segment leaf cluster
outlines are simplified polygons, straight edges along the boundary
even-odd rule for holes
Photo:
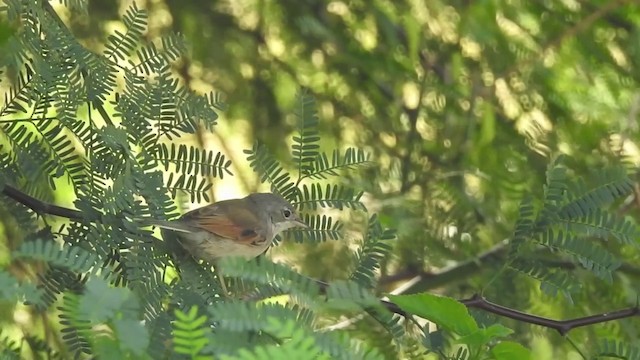
[[[61,347],[27,332],[18,340],[0,335],[3,357],[19,358],[29,351],[42,357],[167,358],[177,357],[196,358],[383,358],[403,353],[411,358],[432,351],[449,358],[462,359],[481,356],[484,350],[497,359],[527,356],[526,348],[505,339],[511,331],[500,325],[482,327],[455,301],[425,294],[393,299],[403,310],[436,323],[441,329],[430,333],[427,326],[402,319],[383,308],[374,293],[381,263],[390,256],[395,232],[384,228],[379,217],[371,213],[347,280],[324,284],[305,277],[289,267],[263,258],[248,262],[231,259],[215,264],[216,274],[208,264],[175,257],[169,235],[160,240],[136,221],[141,217],[166,219],[176,215],[175,197],[186,193],[192,201],[209,201],[212,177],[230,176],[230,161],[221,153],[178,142],[184,137],[213,128],[223,107],[218,94],[197,95],[183,86],[176,74],[175,63],[188,49],[182,37],[171,33],[154,42],[145,42],[149,13],[132,2],[122,18],[123,28],[112,32],[101,53],[90,51],[75,38],[46,1],[6,0],[0,11],[17,29],[2,47],[0,69],[5,90],[0,111],[0,189],[9,184],[35,197],[47,199],[59,187],[69,188],[84,219],[43,229],[35,212],[6,200],[2,209],[29,235],[10,248],[8,265],[0,271],[0,299],[9,304],[25,303],[35,315],[54,315]],[[606,207],[629,193],[633,184],[622,168],[603,170],[586,181],[572,181],[561,158],[549,165],[542,203],[537,208],[529,198],[522,201],[505,268],[538,280],[544,293],[573,299],[581,284],[566,267],[552,268],[544,262],[550,257],[579,268],[611,284],[624,249],[637,247],[638,229],[631,220],[620,218]],[[289,232],[284,236],[298,241],[318,242],[342,239],[343,224],[328,209],[366,211],[362,190],[348,183],[347,170],[360,169],[372,162],[369,152],[353,147],[323,151],[316,101],[308,91],[298,93],[295,111],[297,133],[291,140],[291,161],[280,161],[265,144],[258,142],[244,153],[260,179],[296,206],[311,229]],[[453,191],[454,186],[422,186],[428,182],[412,163],[427,156],[430,164],[443,165],[447,157],[460,158],[452,151],[438,160],[431,144],[415,145],[420,138],[415,116],[407,136],[407,151],[397,163],[402,180],[401,192],[416,186],[435,191],[432,234],[444,234],[467,204],[464,191]],[[363,342],[355,338],[352,326],[342,328],[327,326],[348,317],[362,319],[381,341]],[[637,357],[637,349],[614,339],[599,344],[600,355]],[[304,17],[301,21],[309,34],[328,33],[316,20]],[[430,111],[439,112],[445,97],[433,79],[426,80],[437,92]],[[62,3],[75,11],[87,12],[85,0],[66,0]],[[483,145],[490,144],[497,134],[488,126],[481,129]],[[36,276],[16,276],[15,269],[30,268]],[[457,336],[458,344],[445,344],[443,332]],[[227,298],[220,281],[228,283],[236,300]],[[519,43],[515,51],[526,55],[530,51]],[[499,163],[502,158],[488,158],[487,162]]]
[[[162,358],[178,356],[235,358],[278,357],[301,358],[313,354],[329,358],[382,358],[373,345],[355,344],[345,332],[317,332],[318,318],[334,311],[369,311],[395,334],[400,334],[398,319],[379,305],[371,290],[380,261],[389,253],[393,233],[382,228],[376,217],[372,215],[351,281],[332,284],[326,289],[285,266],[262,259],[258,262],[233,261],[216,265],[226,275],[224,280],[205,263],[176,257],[170,235],[159,240],[137,223],[140,217],[166,218],[175,214],[174,198],[183,192],[193,201],[208,201],[212,178],[230,175],[230,161],[222,154],[175,141],[203,129],[211,131],[223,106],[218,95],[197,95],[180,85],[172,65],[187,49],[181,36],[163,36],[158,43],[144,43],[148,22],[148,12],[133,3],[122,16],[123,30],[115,30],[107,39],[103,53],[92,52],[79,43],[46,1],[42,7],[30,1],[10,0],[2,9],[10,19],[23,23],[7,46],[16,50],[4,54],[0,68],[15,75],[7,89],[0,112],[0,163],[0,188],[10,185],[40,199],[43,191],[55,191],[64,181],[75,197],[74,204],[84,219],[48,227],[26,237],[10,254],[12,264],[37,268],[35,277],[18,278],[6,269],[0,269],[1,299],[10,303],[25,303],[38,314],[49,314],[56,308],[61,348],[32,334],[25,334],[21,343],[6,339],[3,355],[19,357],[28,351],[65,357],[94,356],[109,358]],[[293,138],[291,167],[277,160],[263,145],[247,151],[248,160],[259,176],[303,212],[311,230],[293,235],[297,240],[321,241],[340,238],[342,226],[334,216],[314,214],[324,208],[367,210],[361,201],[362,193],[339,183],[329,184],[325,181],[339,177],[343,171],[370,163],[368,154],[354,147],[325,153],[320,150],[319,124],[314,99],[301,91],[296,112],[299,135]],[[13,214],[24,230],[40,228],[32,208]],[[249,301],[229,300],[218,282],[228,281],[235,296],[248,289],[255,298]],[[262,299],[285,293],[292,302],[262,304]],[[82,6],[83,2],[67,2],[70,7]]]
[[[543,292],[551,296],[562,294],[567,300],[572,301],[572,295],[581,290],[581,283],[573,273],[559,268],[548,267],[542,259],[545,251],[553,254],[563,261],[579,266],[607,283],[613,283],[613,274],[621,265],[620,256],[613,251],[624,251],[624,247],[639,248],[636,240],[640,234],[636,224],[629,219],[620,217],[605,208],[617,200],[623,198],[633,190],[633,183],[623,167],[615,167],[599,172],[591,177],[588,185],[583,179],[576,180],[570,179],[563,157],[559,157],[549,165],[546,175],[546,182],[541,209],[537,213],[530,198],[525,198],[520,206],[519,213],[510,247],[510,255],[507,265],[510,269],[537,279]]]

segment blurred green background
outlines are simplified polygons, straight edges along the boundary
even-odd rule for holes
[[[194,137],[180,140],[224,153],[233,163],[234,176],[216,180],[211,198],[219,200],[266,188],[251,171],[242,151],[258,140],[286,162],[295,122],[293,115],[295,94],[302,86],[317,98],[324,148],[356,146],[372,153],[373,166],[343,174],[342,183],[366,191],[365,202],[371,212],[378,213],[385,226],[399,230],[392,257],[384,264],[379,288],[384,293],[406,285],[408,293],[425,290],[462,298],[482,290],[488,299],[517,309],[559,319],[583,316],[635,305],[640,271],[636,253],[624,253],[626,263],[611,287],[583,272],[584,290],[572,304],[542,294],[534,280],[503,275],[486,287],[502,260],[501,243],[511,235],[520,199],[528,193],[540,199],[546,166],[556,153],[570,154],[572,175],[589,181],[589,173],[609,164],[624,163],[632,170],[638,163],[640,92],[640,9],[636,1],[583,0],[551,0],[411,1],[231,0],[223,1],[157,0],[135,2],[149,11],[149,41],[168,31],[180,32],[188,41],[190,56],[175,66],[185,84],[197,92],[218,91],[224,94],[228,107],[214,132],[199,131]],[[353,261],[345,250],[358,242],[368,217],[361,212],[344,212],[347,228],[343,240],[317,244],[283,244],[269,253],[309,276],[329,280],[344,277]],[[57,5],[63,18],[86,46],[97,51],[112,30],[124,28],[119,18],[131,1],[90,1],[89,17],[74,16]],[[516,339],[533,348],[536,360],[578,356],[566,340],[548,329],[509,322],[516,331]],[[570,337],[583,347],[600,336],[619,334],[636,341],[640,327],[636,318],[574,330]],[[635,197],[619,208],[622,215],[637,218],[639,202]],[[375,342],[376,334],[364,326],[355,330]],[[495,256],[473,260],[488,250]],[[70,205],[72,199],[61,198],[57,202]]]

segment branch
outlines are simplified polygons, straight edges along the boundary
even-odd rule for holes
[[[77,210],[63,207],[47,203],[37,199],[7,184],[6,183],[2,191],[3,194],[24,205],[38,214],[48,214],[63,217],[74,220],[86,220],[82,212]]]
[[[468,299],[458,300],[469,308],[476,308],[491,313],[523,322],[538,325],[556,330],[563,336],[573,329],[580,327],[636,316],[640,314],[640,309],[637,305],[630,308],[594,315],[567,320],[554,320],[522,312],[490,302],[483,297],[477,294]],[[397,308],[395,303],[393,307]]]

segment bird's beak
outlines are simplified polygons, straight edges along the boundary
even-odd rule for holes
[[[310,227],[298,216],[297,215],[294,221],[297,226],[303,228],[307,229]]]

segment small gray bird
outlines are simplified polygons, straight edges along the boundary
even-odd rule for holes
[[[220,201],[194,210],[186,213],[179,219],[170,221],[144,219],[143,224],[152,225],[175,232],[183,247],[193,256],[213,263],[216,259],[229,256],[241,256],[248,259],[257,257],[268,249],[276,235],[287,229],[297,227],[309,228],[307,224],[303,222],[291,204],[279,195],[268,193],[253,193],[241,199],[235,199]]]

